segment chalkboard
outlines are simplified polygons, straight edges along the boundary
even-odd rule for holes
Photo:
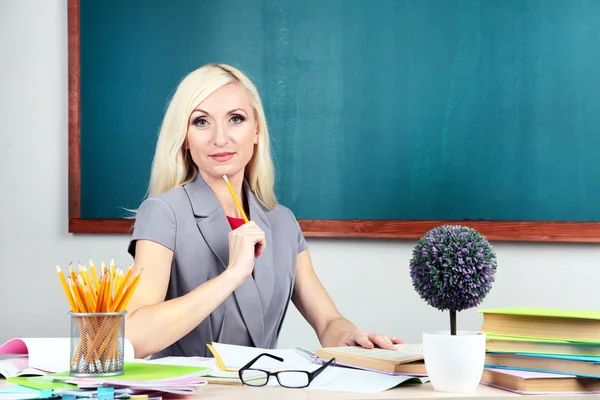
[[[260,91],[269,125],[276,171],[276,193],[280,202],[294,211],[307,236],[418,237],[440,223],[459,223],[475,227],[493,240],[600,241],[600,1],[592,0],[375,0],[178,0],[69,0],[70,150],[70,232],[129,232],[133,221],[126,219],[126,210],[137,208],[145,196],[158,130],[169,98],[184,75],[206,63],[218,62],[234,65],[248,74]]]

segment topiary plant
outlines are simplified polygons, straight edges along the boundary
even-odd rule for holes
[[[450,327],[451,335],[456,335],[456,313],[463,310],[477,306],[489,292],[494,281],[494,276],[497,268],[496,255],[486,238],[474,229],[459,225],[442,225],[434,228],[427,232],[418,242],[413,251],[410,263],[410,274],[414,289],[429,305],[443,311],[450,310]]]

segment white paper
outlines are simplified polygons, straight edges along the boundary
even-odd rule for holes
[[[378,393],[392,388],[413,378],[417,384],[429,381],[427,377],[420,378],[411,376],[397,375],[390,375],[376,372],[330,365],[317,376],[307,389],[350,392],[359,393]],[[231,369],[239,369],[261,353],[268,353],[283,358],[285,362],[279,362],[265,356],[252,367],[269,370],[280,370],[291,369],[309,371],[317,370],[322,364],[314,362],[299,354],[296,350],[289,349],[265,349],[213,343],[213,346],[220,356],[224,364]],[[279,386],[277,378],[270,378],[268,386]]]
[[[290,349],[268,349],[222,344],[213,342],[212,345],[219,355],[227,368],[236,370],[241,368],[261,353],[267,353],[284,359],[282,362],[266,356],[261,357],[252,367],[259,369],[273,370],[288,369],[298,369],[306,371],[312,371],[318,368],[320,364],[309,360],[305,357],[299,354],[296,350]]]
[[[374,372],[362,370],[340,367],[332,367],[330,366],[321,372],[318,377],[313,380],[308,389],[319,390],[338,391],[358,393],[378,393],[392,388],[409,380],[414,379],[416,383],[428,382],[429,378],[398,375],[390,375]],[[277,384],[271,379],[269,385]]]

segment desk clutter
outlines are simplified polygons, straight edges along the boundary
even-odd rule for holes
[[[13,358],[0,360],[0,374],[15,385],[0,388],[0,398],[38,398],[159,399],[174,395],[181,398],[200,392],[205,385],[230,385],[304,387],[308,390],[318,390],[360,393],[376,393],[405,385],[419,385],[429,382],[422,344],[400,344],[393,350],[352,347],[319,348],[314,353],[305,349],[264,349],[217,343],[206,344],[214,357],[170,357],[146,360],[135,359],[131,342],[124,340],[123,373],[116,376],[77,377],[70,373],[70,338],[15,338],[0,346],[0,354],[15,354]],[[516,308],[481,310],[484,319],[480,331],[486,334],[485,366],[481,379],[482,384],[521,394],[549,394],[600,393],[600,312],[590,311]],[[269,378],[260,370],[280,373],[279,380],[274,377]],[[303,379],[320,369],[318,376],[308,382]],[[256,361],[248,368],[250,360]],[[288,372],[285,379],[281,372]]]

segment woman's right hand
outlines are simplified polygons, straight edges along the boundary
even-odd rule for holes
[[[252,221],[250,221],[234,230],[229,233],[229,265],[227,269],[233,272],[239,273],[241,278],[244,280],[251,275],[254,267],[255,259],[260,257],[266,245],[265,232]]]

